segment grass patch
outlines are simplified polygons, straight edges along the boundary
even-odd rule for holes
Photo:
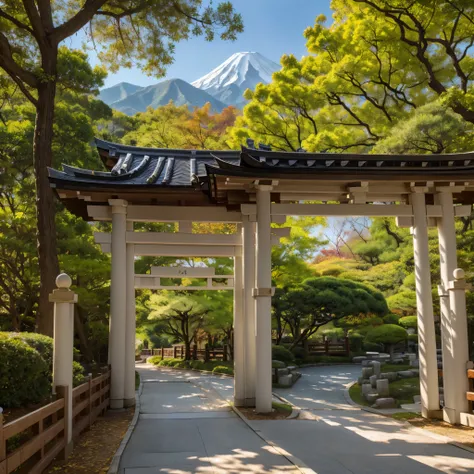
[[[286,403],[272,402],[272,408],[281,413],[285,413],[288,417],[292,412],[292,406]]]
[[[387,373],[388,372],[395,372],[409,370],[415,369],[417,368],[411,366],[408,364],[392,364],[386,363],[388,364],[382,364],[381,367],[381,372]]]
[[[370,406],[370,405],[362,396],[361,385],[358,383],[354,383],[349,389],[349,394],[351,398],[356,404],[364,406]]]
[[[399,412],[401,413],[396,413],[390,416],[393,418],[397,420],[401,420],[403,421],[410,420],[418,418],[420,418],[420,414],[415,413],[411,412]]]
[[[137,391],[140,384],[140,376],[138,372],[136,370],[135,373],[135,388]]]
[[[416,395],[420,395],[420,381],[419,377],[415,377],[411,378],[401,379],[394,382],[390,383],[389,387],[390,389],[390,396],[394,398],[401,404],[409,404],[413,403],[413,397]]]

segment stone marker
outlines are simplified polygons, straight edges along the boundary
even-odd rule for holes
[[[421,395],[414,395],[413,398],[413,402],[416,403],[421,403]]]
[[[352,362],[355,363],[360,363],[368,359],[366,358],[368,357],[362,356],[355,356],[357,357],[353,357]]]
[[[391,382],[396,381],[398,378],[398,376],[396,372],[389,372],[387,373],[381,373],[380,376],[381,379],[388,379],[390,383]]]
[[[380,398],[376,400],[375,405],[378,408],[396,408],[397,406],[396,402],[394,398]]]
[[[372,388],[376,388],[377,375],[373,375],[370,377],[369,378]]]
[[[286,375],[290,373],[290,370],[287,368],[278,368],[277,370],[276,368],[277,376],[280,377]]]
[[[412,371],[400,371],[396,373],[402,378],[410,378],[415,376],[414,372]]]
[[[279,378],[278,383],[279,385],[286,386],[288,387],[292,385],[293,379],[292,375],[290,374],[286,374],[288,375],[284,375]]]
[[[363,397],[364,396],[365,398],[367,394],[372,392],[372,387],[370,383],[366,384],[363,384],[361,388]]]
[[[366,398],[367,402],[371,403],[371,404],[375,403],[378,398],[380,398],[380,395],[377,393],[371,393],[367,394],[365,398]]]
[[[377,378],[380,378],[381,368],[381,362],[377,361],[373,361],[372,364],[372,366],[374,374],[375,376],[376,374]]]
[[[286,364],[284,362],[276,360],[272,360],[272,367],[275,368],[286,368]]]
[[[372,367],[363,367],[362,370],[362,377],[366,379],[367,379],[371,376],[374,375],[374,371]]]
[[[378,379],[376,382],[376,389],[380,396],[383,397],[388,397],[389,395],[389,380],[387,379]]]

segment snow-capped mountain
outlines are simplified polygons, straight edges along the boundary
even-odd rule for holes
[[[267,83],[271,82],[272,74],[281,68],[278,64],[266,58],[258,52],[240,52],[234,54],[223,63],[207,74],[196,81],[192,82],[193,86],[205,91],[219,100],[229,105],[240,105],[245,102],[243,95],[244,91],[248,88],[253,89],[260,82]]]
[[[228,105],[240,107],[246,103],[243,94],[247,88],[254,89],[259,82],[267,83],[271,81],[272,73],[280,69],[279,65],[256,52],[243,52],[234,54],[222,64],[206,75],[190,84],[184,80],[178,79],[165,80],[153,85],[145,87],[127,83],[121,83],[100,91],[99,98],[113,108],[129,115],[144,111],[149,107],[155,108],[167,104],[171,100],[177,105],[186,105],[191,108],[200,107],[209,101],[213,111],[219,112]]]
[[[127,95],[124,97],[112,102],[108,102],[102,97],[107,97],[109,94],[104,94],[107,90],[101,92],[99,97],[111,107],[128,115],[133,115],[139,112],[144,112],[149,107],[156,108],[168,104],[171,100],[176,106],[186,105],[190,107],[203,107],[208,101],[211,105],[211,109],[215,112],[221,112],[226,105],[209,94],[204,91],[194,87],[186,81],[179,79],[172,79],[162,81],[154,85],[146,87],[138,87],[136,91]]]

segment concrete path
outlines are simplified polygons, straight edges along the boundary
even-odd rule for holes
[[[445,439],[423,430],[401,424],[389,418],[364,411],[350,404],[345,397],[346,386],[358,377],[360,366],[347,366],[302,368],[303,377],[290,389],[278,389],[277,392],[302,410],[300,420],[251,421],[251,425],[263,438],[276,444],[289,458],[296,457],[309,467],[299,471],[267,444],[230,411],[222,399],[232,400],[233,379],[176,370],[139,369],[145,383],[139,421],[122,459],[121,466],[123,474],[144,474],[164,472],[174,474],[201,473],[291,473],[300,472],[326,474],[474,474],[474,454],[448,444]]]
[[[446,440],[421,429],[417,429],[397,422],[389,418],[363,411],[349,403],[345,396],[346,386],[358,377],[361,367],[350,365],[306,368],[302,370],[303,377],[290,389],[277,389],[278,393],[302,409],[302,419],[282,421],[252,421],[253,427],[261,431],[263,436],[300,459],[319,474],[433,474],[442,472],[448,474],[469,473],[474,474],[474,454],[448,444]]]
[[[222,377],[196,376],[196,373],[173,370],[159,370],[146,366],[137,366],[144,385],[140,400],[141,404],[138,422],[121,459],[119,472],[123,474],[143,474],[166,473],[175,474],[198,473],[300,473],[293,465],[258,436],[239,418],[233,412],[226,401],[213,390],[204,390],[213,387],[227,397],[232,394],[233,379]]]

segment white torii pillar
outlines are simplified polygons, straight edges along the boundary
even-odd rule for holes
[[[233,345],[234,371],[234,402],[235,406],[240,407],[245,406],[245,320],[243,310],[243,260],[241,255],[234,257],[234,279],[233,302],[234,317],[233,322],[233,332],[234,336]]]
[[[124,387],[124,407],[135,406],[135,351],[136,329],[135,287],[135,265],[134,244],[128,243],[126,245],[126,312],[125,335],[125,364]],[[133,231],[133,222],[129,221],[126,223],[127,231]]]
[[[256,246],[255,233],[255,223],[250,221],[248,216],[243,216],[242,229],[243,261],[243,273],[244,313],[245,323],[244,327],[245,331],[245,352],[244,356],[245,378],[245,397],[244,406],[251,407],[255,407],[256,375],[256,350],[257,345],[256,336],[255,301],[253,295],[253,290],[256,286],[255,271],[255,250]]]
[[[422,416],[428,418],[438,416],[440,408],[439,401],[438,371],[437,364],[435,329],[432,296],[428,240],[428,231],[425,196],[426,188],[422,187],[413,187],[410,197],[414,215],[412,232],[413,236],[416,290],[420,369],[420,388],[422,411]]]
[[[108,201],[112,209],[111,263],[111,287],[110,291],[111,295],[110,308],[110,332],[109,336],[111,373],[111,382],[110,405],[110,409],[119,409],[124,407],[125,371],[125,364],[126,304],[127,300],[126,296],[127,290],[126,255],[126,223],[127,201],[119,199],[112,199]]]
[[[271,330],[271,299],[272,295],[271,280],[271,200],[270,192],[273,186],[267,185],[257,185],[256,199],[257,203],[257,234],[256,257],[256,287],[253,292],[256,300],[256,387],[256,412],[261,413],[269,413],[272,409],[272,363]]]
[[[444,399],[443,418],[447,423],[458,424],[461,420],[461,413],[468,412],[468,402],[465,395],[468,390],[468,380],[466,375],[467,365],[469,358],[467,317],[464,303],[464,309],[457,310],[450,305],[451,282],[453,274],[457,267],[455,217],[453,198],[453,187],[440,187],[435,197],[437,204],[441,205],[443,217],[437,219],[439,243],[441,283],[438,288],[440,298],[443,375]]]

